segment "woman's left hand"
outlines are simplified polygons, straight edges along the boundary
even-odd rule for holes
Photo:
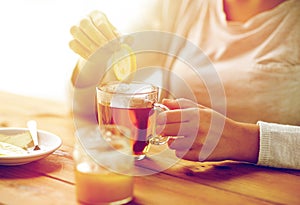
[[[200,105],[192,101],[185,99],[172,100],[166,99],[162,103],[171,109],[171,110],[159,115],[157,121],[158,125],[157,130],[159,132],[164,136],[182,136],[177,138],[170,138],[168,142],[169,149],[174,149],[177,157],[193,161],[208,161],[231,160],[239,160],[243,161],[256,162],[258,153],[258,126],[256,125],[244,123],[239,123],[209,108]]]

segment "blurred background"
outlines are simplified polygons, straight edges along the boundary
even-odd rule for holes
[[[97,9],[105,12],[112,23],[122,32],[130,20],[139,12],[141,7],[145,7],[146,2],[139,0],[0,0],[0,54],[1,58],[0,71],[0,91],[6,91],[19,94],[52,99],[62,101],[66,100],[66,96],[67,88],[72,70],[76,63],[78,56],[69,48],[68,43],[72,38],[69,31],[71,27],[76,24],[90,12]]]

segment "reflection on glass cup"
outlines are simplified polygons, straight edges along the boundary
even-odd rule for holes
[[[169,109],[161,104],[157,103],[158,99],[158,88],[150,84],[141,82],[121,83],[123,82],[111,82],[97,87],[97,106],[99,127],[104,137],[111,132],[115,132],[116,130],[111,131],[111,126],[127,128],[128,132],[123,132],[122,128],[118,131],[123,133],[126,137],[130,139],[133,153],[136,159],[143,159],[148,151],[151,144],[164,144],[168,139],[157,135],[155,131],[156,115],[161,112]]]
[[[98,126],[97,129],[84,128],[77,131],[76,133],[77,139],[73,153],[75,164],[76,198],[79,202],[85,204],[125,204],[132,200],[133,196],[133,178],[130,174],[134,165],[134,161],[128,141],[124,136],[115,135],[111,137],[110,141],[108,142],[102,138]]]

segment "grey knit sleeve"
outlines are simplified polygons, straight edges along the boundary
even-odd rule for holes
[[[258,165],[274,167],[281,168],[300,169],[300,126],[283,125],[274,123],[268,123],[260,121],[257,123],[260,127],[260,147],[259,154]]]

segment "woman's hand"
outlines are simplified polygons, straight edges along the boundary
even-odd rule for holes
[[[235,160],[257,163],[259,144],[259,129],[258,125],[243,123],[239,123],[211,109],[195,103],[189,100],[183,99],[171,100],[165,99],[162,103],[171,109],[171,110],[159,115],[157,121],[158,125],[157,130],[164,136],[182,136],[177,138],[171,138],[168,142],[169,148],[175,150],[176,155],[177,157],[193,161],[206,161]]]
[[[119,37],[118,33],[114,26],[110,23],[105,15],[101,12],[97,11],[92,11],[88,16],[88,17],[81,20],[79,25],[74,26],[70,29],[70,33],[71,33],[74,39],[70,41],[69,46],[75,53],[79,54],[82,58],[86,59],[98,49],[109,41]]]

